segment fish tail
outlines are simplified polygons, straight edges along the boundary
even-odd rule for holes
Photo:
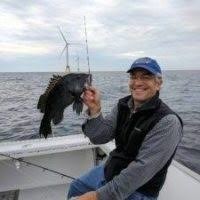
[[[51,120],[47,117],[44,115],[43,119],[42,119],[39,132],[41,138],[42,134],[46,139],[48,135],[52,133],[51,124]]]

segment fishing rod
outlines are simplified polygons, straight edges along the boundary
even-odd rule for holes
[[[46,167],[40,165],[27,161],[23,160],[25,159],[20,158],[16,158],[9,155],[4,154],[0,153],[0,156],[6,157],[19,162],[20,163],[25,163],[27,165],[33,166],[41,169],[45,171],[45,170],[61,176],[64,177],[74,180],[75,180],[77,179],[73,177],[62,173],[55,170],[50,169]]]
[[[90,81],[89,79],[90,82],[90,86],[92,81],[92,80],[90,68],[89,55],[88,45],[87,36],[86,22],[86,19],[84,15],[84,22],[85,32],[85,36],[86,48],[87,58],[88,70],[90,77]]]
[[[20,163],[23,163],[27,165],[34,166],[34,167],[42,169],[43,171],[47,171],[53,173],[57,175],[60,175],[62,178],[65,177],[72,180],[75,180],[86,186],[88,189],[93,190],[94,190],[94,189],[83,182],[79,179],[74,178],[76,177],[70,176],[65,174],[49,168],[43,166],[27,161],[23,160],[25,159],[20,158],[16,158],[6,154],[0,153],[0,157],[1,156],[12,159],[12,160],[17,161],[19,162],[18,166],[15,167],[19,168],[20,167]]]

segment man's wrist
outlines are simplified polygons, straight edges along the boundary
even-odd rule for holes
[[[101,112],[101,107],[97,107],[99,108],[92,109],[88,109],[88,115],[93,118],[95,116],[100,114]]]
[[[101,108],[98,113],[97,111],[96,113],[91,115],[91,114],[89,110],[86,110],[85,115],[87,118],[87,119],[91,120],[89,119],[93,119],[99,117],[102,113],[101,112]]]

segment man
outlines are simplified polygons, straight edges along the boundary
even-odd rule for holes
[[[88,88],[83,97],[84,102],[88,107],[88,111],[89,117],[83,125],[83,130],[86,136],[95,144],[103,144],[115,138],[116,148],[110,154],[108,159],[105,164],[95,168],[77,180],[72,182],[69,190],[68,197],[74,197],[78,200],[156,200],[163,185],[166,177],[167,169],[171,162],[177,146],[182,136],[182,122],[179,116],[168,107],[159,97],[159,93],[162,83],[162,72],[157,62],[150,58],[140,58],[135,61],[127,72],[130,74],[129,85],[131,95],[120,99],[118,103],[113,109],[110,115],[103,118],[101,113],[100,94],[98,90],[92,87]]]

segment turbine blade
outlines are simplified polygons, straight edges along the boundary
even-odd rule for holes
[[[59,31],[63,39],[66,43],[67,45],[68,43],[63,33],[62,32],[60,27],[58,26]]]
[[[62,51],[60,55],[60,58],[62,56],[67,46],[67,44],[66,44]]]

